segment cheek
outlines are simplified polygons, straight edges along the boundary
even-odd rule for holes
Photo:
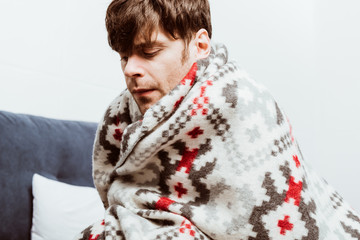
[[[152,69],[154,74],[152,78],[156,81],[158,87],[160,87],[164,94],[166,94],[176,87],[180,82],[186,75],[190,69],[191,63],[189,66],[189,61],[185,61],[185,64],[182,60],[182,52],[179,52],[179,54],[175,54],[167,57],[166,59],[162,59],[161,62],[156,62],[159,64],[154,64]]]
[[[129,90],[131,90],[134,86],[132,85],[134,85],[133,81],[128,78],[124,76],[126,85]]]
[[[124,70],[126,65],[126,61],[122,60],[120,60],[120,62],[121,66],[120,64],[122,72],[124,72]]]
[[[180,63],[177,63],[177,65],[174,64],[170,71],[167,79],[168,91],[169,91],[176,87],[180,82],[186,75],[188,71],[186,67]]]

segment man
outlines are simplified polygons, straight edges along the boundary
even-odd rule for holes
[[[307,239],[360,239],[360,219],[332,188],[308,169],[297,146],[287,119],[266,89],[253,81],[233,62],[228,61],[226,48],[221,45],[211,45],[211,27],[209,3],[205,0],[114,0],[108,8],[106,22],[110,46],[119,53],[127,87],[110,105],[98,129],[94,147],[93,175],[94,181],[106,209],[104,220],[85,229],[78,239]]]
[[[190,69],[193,63],[202,58],[206,58],[210,52],[210,46],[211,26],[209,10],[209,5],[207,1],[196,1],[187,3],[187,12],[180,12],[182,5],[182,1],[173,1],[171,8],[165,9],[160,3],[151,5],[149,1],[114,1],[109,7],[107,18],[107,27],[109,34],[109,42],[113,49],[119,53],[121,57],[121,63],[128,89],[133,96],[142,114],[162,97],[168,94],[180,81]],[[180,24],[175,22],[180,13],[184,15],[184,21]],[[203,14],[200,17],[191,19],[191,14]],[[166,0],[162,4],[166,5]]]

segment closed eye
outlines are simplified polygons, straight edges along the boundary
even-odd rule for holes
[[[126,63],[128,61],[128,57],[126,56],[122,56],[124,57],[120,57],[120,62],[122,63]]]
[[[142,52],[143,56],[146,58],[150,58],[155,57],[159,52],[160,54],[161,49],[144,49]]]

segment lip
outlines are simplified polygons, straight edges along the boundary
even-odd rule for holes
[[[135,89],[131,92],[135,95],[140,96],[145,96],[150,94],[155,90],[153,89],[149,89],[137,88],[139,89]]]

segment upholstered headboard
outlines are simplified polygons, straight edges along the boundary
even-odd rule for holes
[[[30,235],[32,219],[32,177],[34,173],[38,173],[46,177],[59,180],[63,182],[83,186],[93,186],[91,171],[91,161],[92,147],[97,124],[95,123],[49,119],[41,117],[0,111],[0,200],[1,211],[0,238],[9,240],[16,239],[30,239]]]

